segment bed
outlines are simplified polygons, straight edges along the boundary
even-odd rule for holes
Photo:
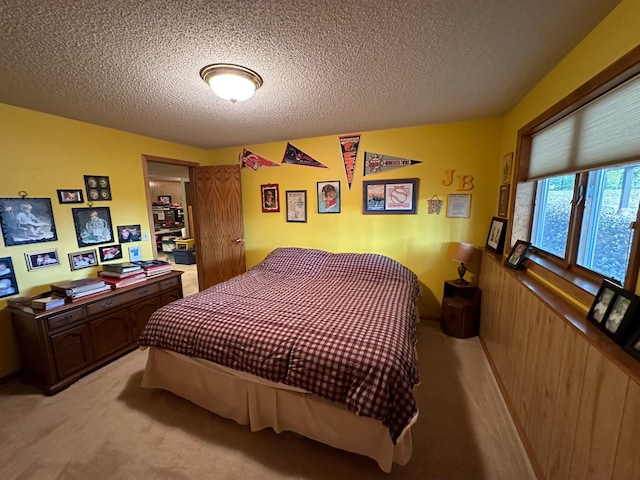
[[[406,465],[412,454],[411,428],[419,417],[413,391],[419,380],[415,353],[418,285],[416,275],[395,260],[376,254],[332,253],[319,250],[297,248],[278,248],[244,274],[163,307],[153,314],[139,338],[140,347],[149,349],[142,387],[166,389],[215,413],[251,427],[253,432],[270,426],[277,432],[292,431],[331,446],[370,457],[387,473],[394,463]]]

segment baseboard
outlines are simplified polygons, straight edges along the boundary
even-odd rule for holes
[[[10,374],[2,377],[0,377],[0,389],[3,388],[13,382],[18,381],[20,377],[19,372],[14,372]]]

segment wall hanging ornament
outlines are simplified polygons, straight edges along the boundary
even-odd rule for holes
[[[350,190],[353,179],[355,168],[358,148],[360,139],[360,135],[352,135],[350,136],[345,136],[339,137],[347,181]]]
[[[289,143],[288,142],[285,151],[282,162],[283,163],[316,167],[321,168],[329,168],[324,165],[305,153]]]
[[[442,209],[443,203],[443,201],[439,199],[437,195],[435,193],[432,198],[428,200],[428,214],[440,214]]]
[[[410,166],[415,164],[422,163],[421,161],[397,157],[375,153],[365,152],[364,169],[364,176],[380,173],[398,168]]]

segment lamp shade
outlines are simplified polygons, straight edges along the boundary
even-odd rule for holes
[[[208,83],[213,92],[220,97],[231,102],[242,101],[246,100],[252,97],[256,89],[260,87],[263,82],[261,77],[255,72],[245,67],[229,64],[213,64],[205,67],[200,71],[200,75],[203,80]]]
[[[472,257],[476,247],[472,244],[460,242],[457,246],[451,259],[459,263],[469,263]]]

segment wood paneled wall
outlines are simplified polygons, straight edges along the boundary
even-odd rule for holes
[[[156,201],[160,195],[170,195],[172,198],[172,202],[186,208],[184,188],[181,182],[177,181],[154,180],[150,180],[149,183],[151,197],[152,201]]]
[[[640,364],[586,320],[584,312],[562,300],[557,294],[537,283],[524,273],[505,268],[501,258],[485,251],[479,282],[483,297],[480,331],[481,340],[538,476],[548,479],[623,479],[640,478]]]

